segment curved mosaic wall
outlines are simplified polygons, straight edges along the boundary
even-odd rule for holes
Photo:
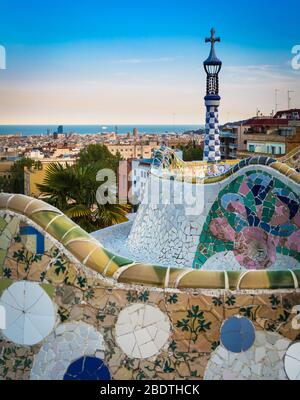
[[[159,265],[199,269],[209,271],[224,270],[228,271],[259,270],[279,270],[291,269],[296,270],[300,268],[299,248],[299,200],[300,186],[285,175],[270,167],[275,160],[265,157],[241,161],[223,176],[222,180],[205,184],[185,182],[177,182],[174,170],[167,170],[167,175],[150,175],[145,190],[151,193],[153,188],[161,187],[161,194],[170,188],[169,205],[151,198],[141,204],[129,234],[122,235],[109,245],[112,252],[123,248],[117,244],[126,243],[126,250],[123,254],[131,258]],[[202,189],[196,196],[204,199],[193,206],[191,213],[189,203],[181,202],[172,194],[184,192],[183,199],[190,196],[192,200],[194,187]],[[258,166],[251,163],[259,160]],[[294,178],[298,173],[293,169]],[[170,181],[170,172],[174,179]],[[219,180],[220,176],[212,178]]]
[[[138,263],[112,253],[55,208],[39,200],[20,195],[0,194],[0,306],[14,307],[14,315],[10,314],[6,327],[0,325],[0,379],[252,379],[300,379],[300,320],[298,312],[300,303],[300,270],[284,270],[208,271],[156,266]],[[269,190],[276,199],[275,207],[282,207],[282,218],[279,225],[283,224],[283,217],[296,226],[298,219],[293,216],[287,202],[277,197],[294,199],[288,195]],[[225,201],[224,215],[228,217],[236,208],[244,216],[242,208],[234,202],[227,211]],[[282,247],[290,250],[283,235]],[[41,315],[36,316],[37,305]],[[241,326],[245,334],[239,335]],[[218,371],[213,377],[212,371]]]
[[[203,171],[204,183],[209,184],[209,183],[220,182],[247,166],[258,166],[260,165],[269,167],[274,170],[279,172],[298,184],[300,183],[300,176],[299,172],[300,164],[300,145],[288,154],[279,159],[275,159],[267,156],[255,156],[240,160],[226,160],[226,162],[221,162],[215,165],[211,165],[201,161],[183,162],[171,148],[164,148],[157,150],[155,154],[156,156],[153,163],[153,168],[160,176],[165,170],[170,176],[173,171],[175,180],[176,178],[176,174],[193,175],[193,172]]]
[[[299,196],[280,180],[263,171],[249,171],[234,180],[221,191],[212,206],[204,224],[193,266],[198,269],[209,263],[209,258],[220,252],[219,258],[214,258],[214,266],[217,260],[221,265],[224,252],[227,256],[227,262],[237,262],[241,268],[258,270],[272,268],[277,263],[280,268],[299,268],[300,254],[300,219]],[[281,255],[281,262],[278,262],[278,255]]]

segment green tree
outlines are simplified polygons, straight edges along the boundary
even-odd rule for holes
[[[122,158],[119,152],[115,155],[112,154],[105,145],[101,144],[90,144],[85,148],[81,150],[79,154],[79,158],[77,162],[80,165],[85,165],[90,164],[94,166],[99,169],[105,168],[109,168],[117,172],[117,167],[118,169],[119,162]]]
[[[34,160],[24,157],[19,160],[15,162],[12,166],[10,170],[11,174],[11,191],[14,193],[19,193],[24,194],[24,169],[25,167],[30,168],[35,164]]]
[[[182,145],[178,147],[183,151],[183,160],[186,161],[202,161],[203,157],[203,148],[198,145],[194,145],[193,140],[186,145]]]
[[[2,176],[0,176],[0,192],[11,192],[11,182],[9,178]]]
[[[71,218],[83,228],[89,232],[106,227],[110,225],[127,221],[126,215],[129,211],[130,207],[126,205],[114,204],[98,204],[96,197],[96,193],[100,183],[96,181],[96,175],[98,170],[99,164],[88,164],[84,165],[80,162],[73,165],[67,165],[64,167],[58,163],[51,163],[47,168],[44,180],[42,184],[38,184],[37,186],[41,194],[45,196],[45,200],[58,208]],[[117,188],[109,188],[113,191]]]

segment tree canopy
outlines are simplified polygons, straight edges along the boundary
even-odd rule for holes
[[[203,148],[198,145],[193,145],[195,144],[191,141],[186,145],[180,145],[179,147],[183,152],[183,160],[186,161],[202,161],[203,159]]]
[[[58,163],[52,163],[48,165],[43,182],[36,186],[44,197],[44,199],[61,210],[88,232],[93,231],[118,223],[127,221],[126,215],[130,210],[130,206],[110,203],[100,204],[97,200],[96,194],[101,183],[96,180],[97,171],[106,168],[116,171],[119,163],[119,156],[112,155],[104,145],[89,145],[86,149],[82,150],[76,164],[63,166]],[[109,187],[110,192],[116,193],[116,182]]]
[[[24,169],[25,167],[30,168],[35,164],[35,161],[29,158],[25,157],[24,157],[19,160],[18,160],[12,165],[10,170],[11,174],[10,183],[10,188],[11,192],[24,194]]]
[[[85,165],[89,164],[94,166],[99,169],[106,168],[110,168],[116,172],[119,164],[119,161],[123,159],[118,152],[115,156],[112,154],[105,145],[101,144],[91,144],[86,147],[80,151],[79,156],[77,163],[80,165]]]

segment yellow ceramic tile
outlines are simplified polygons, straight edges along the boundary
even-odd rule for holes
[[[186,272],[186,269],[180,268],[171,268],[169,272],[169,276],[167,284],[166,288],[167,287],[171,288],[175,288],[177,287],[177,283],[181,275]]]
[[[46,230],[48,233],[54,237],[59,240],[60,239],[64,236],[67,231],[76,225],[75,223],[63,215],[53,220],[53,221],[48,227]]]
[[[120,267],[113,261],[115,260],[111,260],[108,265],[105,269],[105,276],[109,277],[113,277],[115,273]]]
[[[16,194],[18,195],[13,196],[11,200],[9,201],[8,206],[9,209],[20,213],[23,213],[28,203],[33,199],[29,197],[24,195]]]
[[[168,268],[162,267],[158,267],[150,265],[144,264],[136,264],[123,271],[120,275],[118,279],[119,282],[126,283],[143,284],[147,285],[160,287],[164,287],[165,277]]]
[[[55,212],[59,211],[59,210],[47,203],[43,201],[36,199],[34,201],[31,197],[31,200],[33,200],[28,206],[25,213],[28,217],[31,217],[32,214],[36,212],[43,211],[55,211]]]
[[[65,246],[67,250],[69,250],[79,261],[83,262],[91,252],[95,249],[97,249],[97,245],[96,243],[91,241],[82,240],[78,239],[80,240],[74,240]]]
[[[65,237],[63,234],[61,241],[62,244],[65,245],[70,241],[76,239],[91,239],[91,236],[85,231],[81,228],[75,224],[74,225],[73,224],[74,228],[68,232],[66,230],[65,235]]]
[[[250,271],[245,274],[241,276],[241,278],[239,282],[239,289],[268,289],[269,287],[269,280],[266,271]]]
[[[94,247],[96,248],[90,255],[86,261],[85,265],[90,268],[98,272],[103,273],[104,271],[111,259],[99,245],[99,246]]]
[[[219,271],[207,271],[195,270],[188,273],[181,278],[177,288],[207,288],[211,289],[224,288],[225,284],[224,273]]]
[[[15,195],[8,193],[0,193],[0,209],[6,209],[6,206],[8,199]]]
[[[56,212],[52,211],[41,211],[34,213],[30,218],[40,226],[44,228],[46,228],[46,227],[53,218],[58,216],[59,215],[60,215],[59,211]]]

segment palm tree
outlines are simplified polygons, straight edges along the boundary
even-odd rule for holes
[[[99,184],[96,180],[97,168],[90,164],[84,165],[78,163],[74,165],[66,165],[65,167],[58,163],[51,163],[47,168],[44,180],[42,184],[36,184],[39,190],[46,201],[60,209],[83,228],[89,232],[115,224],[127,221],[126,214],[130,211],[130,206],[117,204],[99,204],[96,198],[96,194]],[[116,189],[112,187],[113,192]]]

